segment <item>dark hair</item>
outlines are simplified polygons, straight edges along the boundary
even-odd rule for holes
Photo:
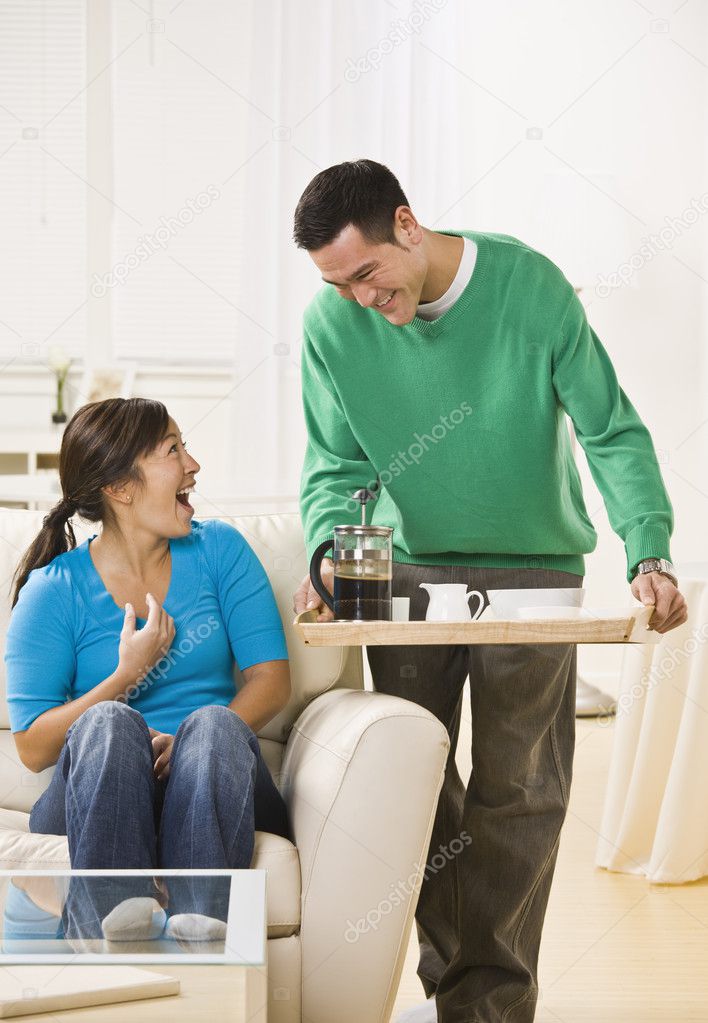
[[[396,177],[386,166],[370,160],[360,160],[338,164],[326,169],[315,176],[300,197],[294,216],[294,239],[297,246],[308,251],[314,251],[331,242],[349,223],[358,228],[368,241],[376,243],[388,242],[395,243],[393,220],[396,209],[401,206],[409,206],[408,201]]]
[[[74,513],[91,522],[106,521],[111,514],[101,488],[130,481],[141,484],[145,481],[135,460],[154,449],[165,434],[169,418],[166,407],[159,401],[142,398],[112,398],[87,404],[78,409],[65,428],[61,444],[59,472],[63,497],[44,519],[42,529],[24,555],[13,577],[15,585],[12,607],[16,604],[21,589],[33,569],[47,565],[57,556],[77,546],[70,518]]]

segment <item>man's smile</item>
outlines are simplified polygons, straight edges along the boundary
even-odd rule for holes
[[[381,309],[385,309],[389,307],[392,303],[396,288],[386,295],[382,301],[375,303],[377,308]]]

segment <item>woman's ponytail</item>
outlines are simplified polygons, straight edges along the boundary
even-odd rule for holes
[[[37,536],[26,552],[16,571],[13,580],[15,584],[12,607],[16,604],[21,589],[33,569],[47,565],[57,556],[76,547],[75,535],[70,519],[76,511],[76,505],[68,498],[62,498],[44,518],[42,528]]]
[[[71,518],[75,513],[85,522],[104,523],[111,513],[104,500],[103,488],[130,480],[142,484],[143,478],[137,463],[140,458],[154,450],[168,429],[169,417],[166,407],[160,402],[144,398],[110,398],[84,405],[75,412],[64,430],[59,457],[59,478],[63,497],[44,518],[42,528],[24,555],[13,578],[14,592],[12,604],[14,609],[20,591],[33,569],[45,566],[58,556],[77,547]]]

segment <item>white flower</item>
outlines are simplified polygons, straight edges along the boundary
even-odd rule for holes
[[[71,360],[64,348],[60,346],[50,346],[48,352],[47,363],[54,373],[65,373],[70,366]]]

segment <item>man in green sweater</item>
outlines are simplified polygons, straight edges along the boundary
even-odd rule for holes
[[[493,588],[580,587],[584,576],[584,556],[596,547],[596,534],[586,509],[565,418],[570,416],[615,531],[625,543],[627,580],[636,599],[656,605],[650,626],[663,633],[687,621],[686,607],[669,560],[673,515],[649,434],[618,382],[610,359],[588,322],[573,287],[550,260],[511,236],[473,231],[435,232],[420,226],[395,176],[381,164],[364,159],[323,170],[305,189],[295,213],[295,243],[309,253],[326,284],[305,310],[302,358],[303,401],[308,440],[301,480],[301,508],[308,558],[336,525],[361,521],[354,491],[380,484],[370,523],[394,527],[393,594],[411,597],[411,618],[424,620],[427,598],[419,582],[461,582],[484,593]],[[443,720],[452,743],[430,847],[433,851],[465,833],[472,838],[449,866],[424,880],[416,913],[421,954],[418,972],[429,1002],[404,1018],[445,1023],[532,1023],[537,995],[536,959],[571,779],[574,739],[576,646],[554,645],[371,647],[367,652],[376,689],[416,701]],[[473,773],[466,791],[454,762],[463,684],[470,674]],[[294,597],[295,611],[320,607],[319,621],[332,618],[306,576]],[[332,562],[323,562],[323,580],[332,589]]]

